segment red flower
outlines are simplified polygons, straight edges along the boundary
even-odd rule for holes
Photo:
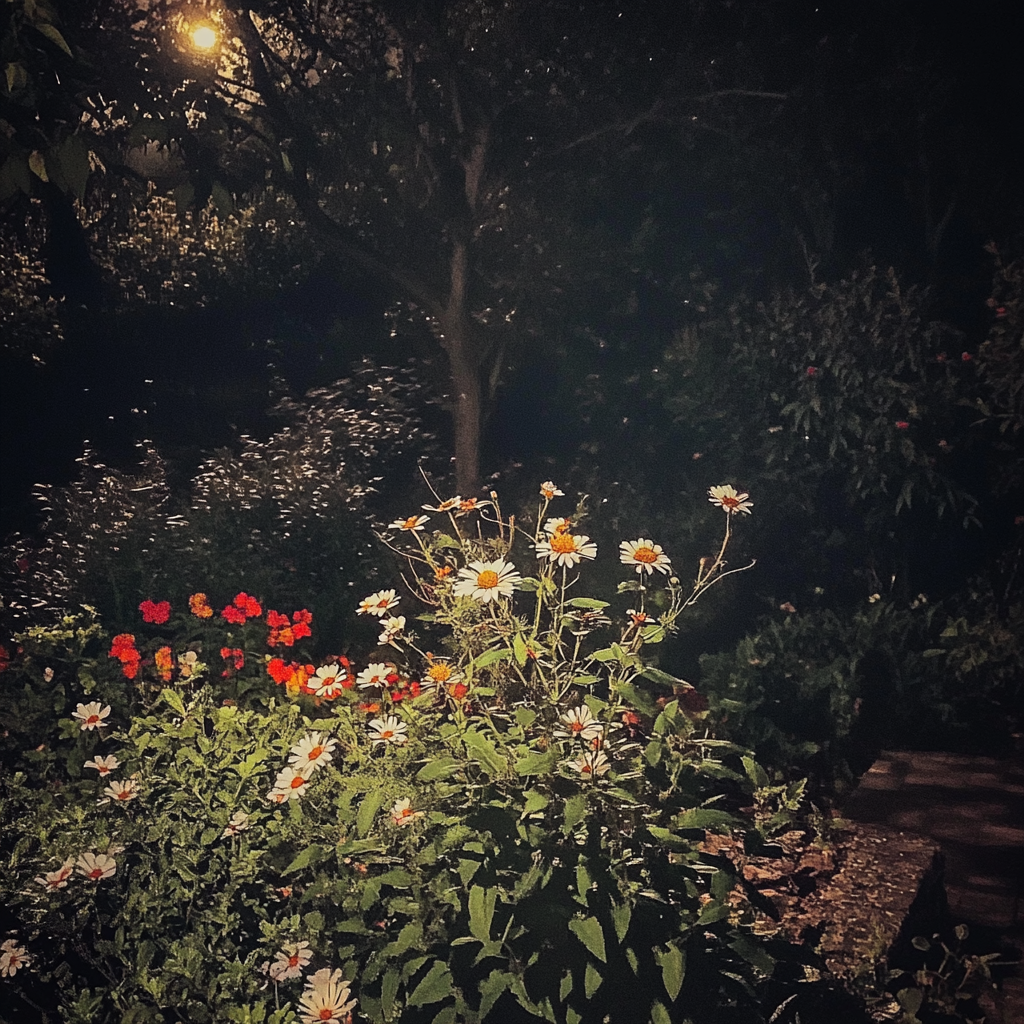
[[[908,430],[910,425],[908,421],[900,420],[895,422],[896,429],[901,430]]]
[[[295,639],[311,636],[311,631],[310,624],[312,620],[312,615],[306,608],[293,613],[292,619],[295,624],[292,628],[292,633]]]
[[[230,623],[243,626],[246,621],[246,616],[244,611],[239,609],[232,605],[228,605],[223,610],[221,614],[224,619]]]
[[[936,357],[936,362],[943,363],[947,361],[947,354],[944,352],[940,352]]]
[[[269,610],[266,621],[269,626],[273,628],[278,628],[290,625],[287,615],[279,613],[275,610]]]
[[[139,604],[139,608],[142,613],[144,622],[149,623],[162,624],[167,622],[170,615],[171,607],[169,601],[163,601],[156,603],[148,599]]]
[[[281,685],[286,683],[291,679],[294,674],[294,663],[290,667],[281,658],[273,658],[268,662],[267,669],[269,674],[276,684]]]
[[[169,682],[172,677],[173,660],[171,647],[167,646],[163,646],[156,651],[154,658],[156,667],[160,677],[165,682]]]
[[[960,359],[964,362],[968,362],[973,361],[973,356],[969,352],[963,351]]]
[[[206,593],[198,592],[189,597],[190,610],[194,616],[202,618],[210,618],[213,614],[213,609],[209,606]]]
[[[109,655],[121,661],[123,675],[127,678],[132,679],[136,677],[141,660],[141,655],[135,646],[135,637],[131,634],[120,634],[114,637]]]
[[[0,672],[5,671],[9,666],[11,658],[8,650],[4,645],[0,645]]]
[[[818,368],[814,366],[807,366],[806,373],[808,377],[816,376],[818,372]]]
[[[998,306],[995,310],[995,316],[998,318],[1005,318],[1007,314],[1006,306]]]
[[[30,567],[30,562],[28,558],[23,556],[17,559],[15,564],[19,571],[19,572],[24,573],[28,571]]]
[[[229,666],[221,675],[225,677],[229,676],[232,666],[236,670],[241,670],[244,666],[244,653],[242,649],[223,647],[220,651],[221,657],[225,660],[229,662]]]
[[[235,598],[233,602],[235,606],[243,611],[247,617],[251,618],[260,616],[263,612],[261,606],[255,598],[248,595],[244,592],[240,592]]]

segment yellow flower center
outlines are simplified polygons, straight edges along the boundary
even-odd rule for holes
[[[636,561],[645,564],[650,564],[657,561],[657,555],[653,548],[648,546],[636,548],[633,556]]]
[[[427,674],[430,679],[437,683],[443,683],[448,681],[451,677],[453,673],[451,666],[446,663],[438,663],[431,666],[428,670]]]
[[[408,518],[403,524],[403,529],[410,530],[415,529],[417,523],[418,517],[414,516]]]
[[[485,589],[492,589],[498,586],[499,580],[498,574],[492,570],[486,570],[478,574],[477,582],[478,587]]]
[[[550,547],[553,553],[564,554],[575,552],[576,548],[575,538],[570,534],[557,532],[550,540]]]

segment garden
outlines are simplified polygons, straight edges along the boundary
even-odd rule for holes
[[[922,873],[879,855],[843,811],[882,750],[1019,757],[1024,697],[1024,276],[1016,191],[982,175],[986,146],[951,131],[952,107],[923,102],[929,71],[902,41],[889,56],[849,25],[832,12],[828,34],[779,3],[745,14],[729,4],[638,5],[501,3],[17,2],[3,16],[5,108],[0,121],[0,244],[5,486],[0,598],[0,1021],[52,1024],[978,1024],[1005,963],[992,942],[920,900],[896,938],[869,916],[875,894],[918,889]],[[828,929],[864,911],[868,937],[837,967]],[[870,208],[877,194],[909,221],[888,230]],[[909,170],[898,189],[864,147]]]

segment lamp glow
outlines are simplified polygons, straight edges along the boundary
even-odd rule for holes
[[[207,25],[201,25],[192,30],[191,35],[192,44],[198,49],[203,50],[208,50],[212,49],[217,45],[218,39],[218,35],[214,28]]]

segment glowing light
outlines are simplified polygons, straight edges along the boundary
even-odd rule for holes
[[[192,43],[197,49],[204,50],[208,50],[212,49],[217,45],[218,39],[218,35],[215,29],[208,25],[200,25],[193,29],[190,36]]]

